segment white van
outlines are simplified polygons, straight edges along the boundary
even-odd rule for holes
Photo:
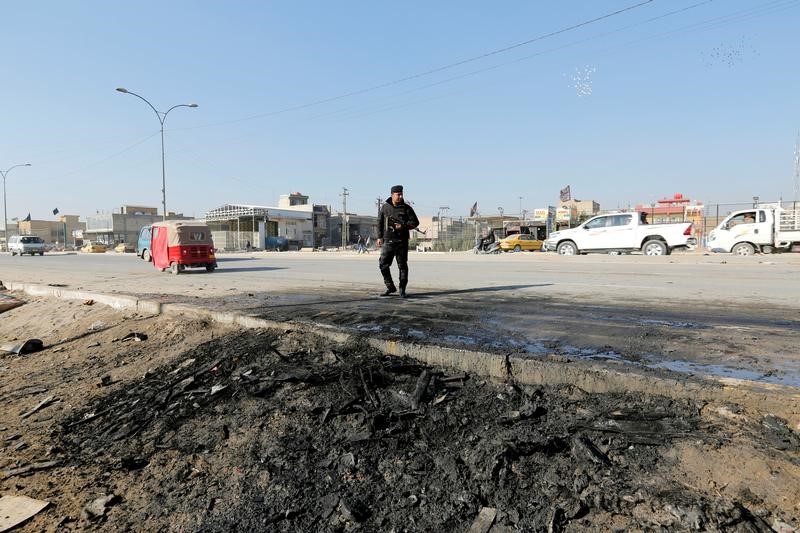
[[[25,254],[35,255],[38,254],[43,256],[45,251],[45,244],[42,238],[34,235],[13,235],[8,240],[8,249],[11,253],[12,256],[19,254],[21,256]]]

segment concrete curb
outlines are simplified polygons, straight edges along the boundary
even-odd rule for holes
[[[744,405],[758,413],[770,413],[782,417],[796,430],[800,430],[800,390],[792,387],[734,379],[688,376],[645,368],[627,367],[620,369],[596,362],[567,360],[558,356],[538,357],[477,351],[434,345],[370,337],[366,341],[369,346],[386,355],[406,356],[427,364],[462,371],[497,380],[513,382],[524,385],[572,385],[590,393],[622,393],[637,392],[704,402],[730,402]],[[71,300],[91,300],[119,310],[126,310],[149,315],[184,316],[208,320],[249,329],[271,329],[320,336],[340,344],[363,337],[331,326],[307,323],[274,321],[232,312],[213,311],[184,304],[173,304],[123,295],[111,295],[24,283],[6,282],[6,288],[35,296],[45,296]]]

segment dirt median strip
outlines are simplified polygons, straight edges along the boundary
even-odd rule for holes
[[[0,415],[0,445],[5,447],[0,473],[16,471],[0,483],[3,493],[21,491],[52,506],[31,519],[23,531],[65,530],[204,531],[469,531],[665,530],[769,530],[770,524],[800,523],[795,503],[800,490],[799,438],[779,417],[757,416],[746,406],[700,402],[641,392],[587,393],[582,387],[623,387],[596,365],[596,375],[562,356],[531,356],[539,365],[527,367],[520,356],[400,342],[376,348],[385,339],[286,322],[278,330],[239,327],[238,317],[224,317],[232,326],[210,319],[201,309],[186,315],[168,307],[157,317],[39,296],[14,312],[0,327],[10,337],[23,328],[55,344],[101,324],[114,324],[88,338],[60,345],[64,350],[5,357],[0,395],[8,398],[8,409]],[[23,420],[18,416],[51,395],[61,400]],[[519,381],[536,379],[564,384],[526,386]],[[141,342],[120,342],[132,332],[140,332]],[[461,366],[480,368],[475,374],[457,368]],[[334,334],[348,340],[344,344],[331,339]],[[415,360],[396,352],[408,349]]]
[[[370,345],[385,354],[407,356],[431,365],[447,367],[499,380],[510,380],[523,385],[564,384],[576,385],[590,393],[623,392],[635,391],[703,402],[732,402],[744,405],[758,413],[780,415],[794,430],[800,430],[800,390],[794,387],[763,383],[748,380],[705,376],[690,376],[676,372],[639,368],[613,366],[599,361],[566,361],[560,358],[535,357],[470,350],[445,346],[371,337],[368,341]],[[152,315],[187,316],[250,329],[263,329],[314,334],[339,343],[347,342],[357,336],[333,326],[311,322],[269,320],[235,312],[216,311],[186,304],[165,303],[126,295],[110,295],[25,283],[5,282],[8,289],[36,296],[46,296],[70,300],[92,300],[119,310],[129,310]]]

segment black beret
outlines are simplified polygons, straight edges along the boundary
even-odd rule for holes
[[[403,191],[403,186],[401,185],[396,185],[391,188],[391,193],[402,193]]]

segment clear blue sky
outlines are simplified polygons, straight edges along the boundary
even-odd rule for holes
[[[350,188],[349,211],[372,214],[376,197],[386,197],[390,186],[401,182],[420,214],[434,214],[438,206],[450,206],[452,215],[464,215],[476,200],[482,212],[518,212],[520,195],[526,210],[555,203],[561,187],[570,184],[575,198],[598,200],[605,209],[654,200],[677,192],[710,203],[793,197],[793,150],[800,123],[799,2],[795,0],[713,0],[656,0],[616,16],[451,68],[359,94],[276,114],[272,113],[399,80],[551,33],[632,5],[641,0],[477,1],[235,1],[45,2],[4,2],[0,83],[0,169],[29,161],[33,167],[13,169],[8,179],[9,217],[52,218],[51,209],[83,216],[125,204],[161,205],[160,124],[141,100],[114,91],[119,85],[143,95],[162,111],[178,103],[198,102],[198,109],[176,109],[167,117],[167,208],[198,216],[222,203],[276,204],[278,195],[297,190],[337,209],[342,186]]]

